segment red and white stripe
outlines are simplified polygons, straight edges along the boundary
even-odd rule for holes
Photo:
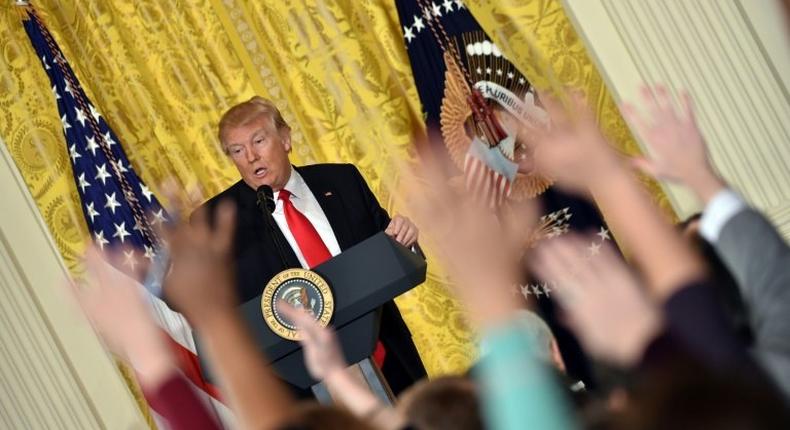
[[[465,157],[464,169],[466,189],[471,192],[473,196],[486,204],[491,208],[496,208],[502,205],[505,199],[509,196],[511,188],[511,184],[507,177],[492,169],[483,161],[473,155],[467,153]]]
[[[178,360],[181,371],[193,386],[198,394],[215,413],[218,422],[227,430],[235,428],[235,420],[229,408],[221,402],[218,389],[204,379],[200,371],[200,367],[191,328],[184,317],[179,313],[172,310],[160,299],[147,292],[155,319],[165,333]],[[156,417],[158,428],[168,428],[164,420],[160,417]]]

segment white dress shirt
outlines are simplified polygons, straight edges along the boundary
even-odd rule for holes
[[[747,207],[746,203],[743,200],[737,193],[730,189],[724,189],[716,194],[709,202],[704,211],[700,221],[699,231],[700,235],[710,243],[714,243],[717,241],[721,231],[730,219]]]
[[[316,230],[333,257],[341,253],[340,247],[328,220],[317,200],[297,171],[291,167],[291,175],[284,188],[291,193],[290,199],[296,209],[306,216]],[[273,214],[274,219],[294,252],[303,268],[310,268],[288,226],[285,216],[283,203],[279,198],[279,191],[274,191],[274,197],[276,204]]]

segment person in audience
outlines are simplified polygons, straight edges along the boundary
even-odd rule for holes
[[[346,407],[353,413],[381,429],[402,429],[405,423],[422,430],[463,429],[484,429],[478,403],[479,399],[478,390],[470,378],[463,376],[446,376],[431,380],[424,379],[402,393],[395,409],[385,407],[347,368],[348,364],[343,357],[340,346],[332,329],[320,326],[313,317],[302,311],[283,303],[283,314],[298,327],[301,337],[299,341],[303,347],[306,367],[313,378],[323,382],[338,402]],[[553,365],[559,371],[563,369],[563,362],[558,358],[558,351],[548,326],[535,313],[522,310],[514,314],[514,323],[535,339],[535,357],[547,365]]]
[[[555,291],[587,349],[599,357],[622,365],[644,369],[659,364],[672,363],[687,355],[713,376],[706,385],[719,378],[748,381],[749,388],[741,391],[742,401],[755,391],[772,400],[765,420],[751,421],[778,423],[787,416],[775,387],[752,360],[745,346],[728,324],[712,290],[704,267],[699,258],[681,236],[651,203],[622,161],[610,147],[599,131],[591,115],[578,99],[572,104],[578,114],[572,119],[553,99],[545,98],[556,127],[545,136],[536,151],[536,163],[543,172],[557,178],[559,185],[578,192],[590,192],[595,198],[605,218],[639,270],[633,273],[612,249],[604,247],[591,252],[587,246],[590,241],[571,236],[550,240],[530,260],[531,267],[543,278],[559,280]],[[744,419],[756,419],[759,413],[744,411]]]
[[[447,430],[451,429],[466,430],[481,430],[485,429],[479,405],[479,396],[478,389],[473,380],[463,376],[445,376],[428,380],[423,380],[408,389],[399,397],[398,408],[414,428],[422,430]]]
[[[678,227],[697,253],[701,256],[706,266],[709,277],[719,300],[724,309],[729,321],[736,331],[740,339],[749,347],[753,346],[754,339],[753,332],[750,326],[748,312],[738,285],[730,271],[721,259],[713,246],[699,234],[699,227],[702,214],[698,212],[677,225]]]
[[[425,244],[435,258],[436,262],[447,270],[455,294],[464,307],[468,321],[478,334],[487,352],[476,365],[473,376],[478,387],[484,424],[489,429],[574,429],[577,425],[565,391],[558,382],[555,370],[542,357],[542,342],[536,331],[525,329],[521,314],[523,301],[515,300],[512,291],[520,278],[521,234],[508,230],[510,223],[501,223],[488,209],[466,195],[456,195],[450,187],[445,172],[449,171],[448,160],[436,159],[424,153],[421,164],[405,175],[400,196],[409,198],[403,202],[418,224],[423,226]],[[532,219],[531,208],[525,208],[525,219]],[[529,223],[525,222],[517,228],[530,228]],[[424,183],[431,183],[431,188],[425,188]]]
[[[699,228],[700,235],[711,244],[735,278],[746,306],[754,339],[753,351],[790,400],[790,287],[790,248],[780,234],[760,212],[750,207],[716,172],[709,157],[705,141],[697,125],[690,96],[686,93],[682,94],[683,107],[680,111],[674,108],[669,91],[663,87],[657,87],[654,98],[648,88],[643,91],[643,109],[649,117],[642,116],[633,105],[625,105],[624,110],[629,123],[641,135],[653,156],[635,160],[635,164],[645,172],[659,179],[681,183],[688,187],[705,205]]]

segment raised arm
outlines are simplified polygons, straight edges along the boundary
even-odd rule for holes
[[[305,364],[312,377],[316,380],[324,382],[338,402],[347,408],[361,420],[365,420],[377,428],[385,430],[403,428],[406,420],[397,411],[382,404],[376,396],[359,382],[350,372],[334,332],[331,328],[320,326],[313,317],[301,310],[296,309],[285,303],[281,303],[280,307],[284,315],[292,321],[298,328],[301,337],[299,341],[304,350]]]
[[[762,214],[750,208],[717,174],[709,158],[704,139],[696,123],[689,94],[683,94],[684,108],[679,112],[668,102],[666,90],[658,88],[658,101],[644,94],[642,103],[648,107],[649,118],[645,118],[632,107],[625,107],[630,122],[643,138],[652,155],[648,158],[639,159],[637,163],[644,171],[660,179],[678,182],[690,188],[705,206],[700,225],[700,234],[712,244],[737,281],[740,292],[748,308],[750,321],[756,338],[755,350],[759,358],[779,381],[786,394],[790,392],[790,293],[790,248],[780,234]]]
[[[215,419],[179,371],[174,355],[165,339],[166,335],[155,323],[141,285],[137,280],[117,270],[109,261],[119,260],[113,252],[102,253],[91,247],[86,256],[86,272],[89,285],[81,287],[74,286],[71,291],[84,312],[110,349],[123,359],[128,361],[134,369],[146,399],[154,410],[163,417],[173,430],[205,429],[212,430],[220,428]]]
[[[183,223],[176,226],[166,233],[172,256],[172,268],[164,287],[165,294],[182,312],[204,342],[208,356],[220,380],[232,409],[236,412],[241,427],[247,429],[263,429],[276,428],[286,423],[292,412],[293,401],[290,394],[269,368],[236,309],[237,301],[234,295],[231,254],[235,215],[235,209],[231,203],[223,202],[218,206],[216,227],[212,229],[209,225],[204,210],[194,214],[191,224]]]
[[[621,158],[610,146],[599,130],[592,115],[582,101],[577,98],[574,102],[575,117],[571,117],[556,100],[545,96],[544,101],[551,114],[554,125],[551,133],[545,136],[536,151],[537,166],[547,174],[558,179],[559,185],[578,192],[590,191],[609,225],[621,243],[641,270],[653,295],[660,300],[665,300],[679,288],[704,277],[704,269],[698,256],[689,248],[670,222],[658,211]]]

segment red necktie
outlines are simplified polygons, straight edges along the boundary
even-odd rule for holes
[[[291,193],[287,190],[281,189],[279,193],[278,198],[283,201],[284,214],[289,228],[297,243],[309,267],[312,268],[322,263],[331,258],[331,254],[315,228],[305,215],[296,209],[290,199]],[[373,359],[380,368],[382,367],[386,356],[386,350],[381,342],[382,341],[378,341],[373,355]]]
[[[312,268],[330,259],[332,255],[316,230],[306,216],[296,209],[290,199],[291,195],[289,191],[282,189],[279,193],[278,198],[283,201],[284,215],[289,228],[303,256],[309,267]]]

